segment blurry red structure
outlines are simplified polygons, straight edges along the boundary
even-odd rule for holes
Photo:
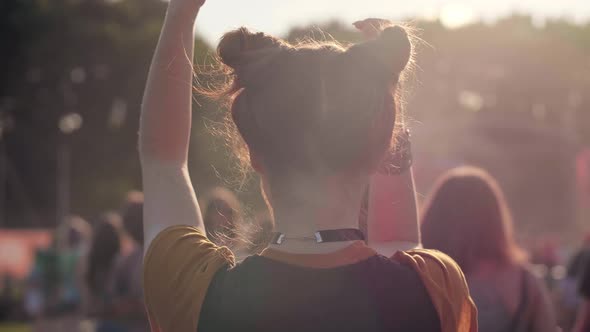
[[[51,232],[47,230],[0,230],[0,276],[9,275],[17,279],[25,278],[31,269],[34,261],[36,249],[48,247],[51,243]]]
[[[580,206],[584,207],[590,206],[590,148],[586,148],[579,153],[576,159],[576,171],[578,188],[578,194]]]

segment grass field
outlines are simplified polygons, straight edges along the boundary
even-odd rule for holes
[[[29,326],[25,324],[0,324],[0,332],[30,332],[31,330],[30,326]]]

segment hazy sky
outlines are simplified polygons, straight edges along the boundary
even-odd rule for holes
[[[198,20],[197,31],[214,45],[223,32],[243,25],[250,28],[274,34],[282,34],[295,25],[302,25],[310,23],[319,23],[334,19],[350,22],[367,17],[379,17],[397,19],[420,16],[425,17],[441,16],[448,25],[459,25],[464,22],[480,18],[488,20],[514,12],[530,13],[540,20],[545,17],[567,17],[577,21],[587,21],[590,17],[590,0],[465,0],[461,1],[429,0],[406,0],[402,1],[392,0],[207,0]]]

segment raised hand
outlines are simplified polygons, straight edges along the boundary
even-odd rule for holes
[[[179,4],[197,7],[201,7],[207,1],[205,0],[170,0],[170,4]]]
[[[195,13],[195,15],[204,4],[205,4],[206,0],[170,0],[169,5],[169,10],[177,10],[183,12],[185,12],[185,14]]]

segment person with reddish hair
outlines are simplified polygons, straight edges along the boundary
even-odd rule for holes
[[[425,205],[421,223],[422,241],[424,248],[439,250],[449,255],[458,263],[465,274],[473,298],[478,308],[479,328],[481,332],[542,331],[556,331],[557,327],[554,311],[546,288],[527,267],[525,254],[514,239],[512,218],[505,198],[497,182],[484,170],[472,167],[461,167],[449,171],[438,180],[432,194]]]
[[[294,45],[275,37],[242,28],[226,33],[219,43],[217,54],[229,84],[210,90],[196,88],[201,92],[225,101],[229,109],[228,119],[237,152],[260,176],[262,190],[276,227],[268,248],[237,263],[231,249],[218,246],[209,240],[188,172],[187,159],[190,132],[193,72],[194,24],[204,0],[171,0],[150,70],[141,112],[139,146],[143,173],[145,254],[143,280],[146,307],[153,331],[169,332],[196,331],[420,331],[477,332],[474,307],[461,270],[448,256],[433,251],[417,250],[397,253],[391,258],[381,255],[366,245],[358,225],[361,203],[371,176],[380,170],[411,180],[409,149],[400,143],[409,140],[401,128],[400,85],[412,56],[412,40],[406,29],[383,20],[358,21],[356,26],[370,36],[368,41],[345,47],[333,42],[312,42]],[[391,168],[381,166],[389,161],[393,163]],[[400,190],[414,190],[411,185]]]

